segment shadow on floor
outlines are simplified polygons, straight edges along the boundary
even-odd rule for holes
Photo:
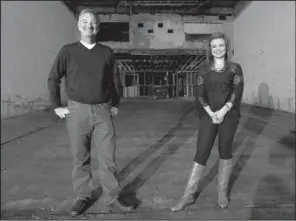
[[[252,105],[248,111],[255,117],[250,117],[242,124],[240,120],[240,126],[236,133],[235,138],[233,144],[233,153],[235,153],[241,146],[246,141],[245,147],[235,164],[233,170],[229,183],[228,194],[230,199],[230,193],[235,183],[253,152],[254,151],[257,137],[261,134],[264,129],[268,124],[271,117],[273,113],[273,110],[268,108],[261,108],[258,112],[258,107]],[[196,199],[200,195],[201,191],[214,179],[218,172],[218,160],[214,165],[209,171],[204,178],[201,183],[199,191],[196,194]],[[264,100],[269,99],[269,88],[267,84],[263,83],[259,85],[258,96],[257,100]],[[265,119],[265,121],[257,121],[256,117],[260,117]],[[271,101],[269,104],[270,108],[274,107]]]
[[[156,171],[165,161],[169,156],[175,153],[187,140],[191,135],[186,133],[186,137],[178,134],[178,139],[176,139],[164,149],[164,151],[151,162],[147,167],[143,169],[142,173],[138,175],[135,179],[123,188],[121,196],[124,198],[127,203],[132,204],[136,208],[142,203],[136,196],[138,190]],[[162,148],[165,144],[172,140],[176,135],[182,131],[182,126],[188,115],[194,111],[195,107],[191,104],[190,104],[185,112],[180,119],[178,124],[167,132],[157,143],[148,148],[140,154],[135,158],[118,173],[118,178],[119,182],[123,181],[129,174],[139,167],[140,163],[141,164],[154,153],[158,150]],[[101,186],[93,192],[94,199],[95,199],[93,203],[101,197],[103,192]]]
[[[253,207],[250,219],[253,220],[271,220],[269,219],[276,220],[291,219],[291,220],[295,219],[295,196],[290,192],[288,187],[277,175],[273,174],[268,174],[260,180],[255,194],[256,198],[254,200],[254,207]]]
[[[270,173],[262,178],[259,182],[257,189],[255,193],[254,206],[252,210],[251,219],[264,220],[271,219],[276,220],[283,219],[295,219],[295,193],[292,193],[290,190],[295,188],[295,158],[292,156],[295,156],[295,137],[287,136],[288,137],[283,137],[280,143],[285,143],[290,145],[281,146],[276,143],[272,148],[269,155],[269,162],[270,166],[275,168],[275,172],[271,169]],[[292,157],[293,166],[292,164],[290,174],[285,175],[290,177],[290,183],[284,183],[282,179],[276,174],[276,169],[287,163]],[[285,149],[278,149],[283,148]]]
[[[233,168],[233,171],[229,183],[229,189],[228,191],[229,195],[235,183],[252,154],[255,148],[256,141],[258,137],[263,131],[268,124],[273,113],[274,106],[273,102],[271,102],[269,94],[269,86],[264,83],[260,83],[258,90],[258,96],[257,100],[263,103],[263,100],[267,100],[269,104],[269,108],[261,109],[264,111],[258,111],[258,107],[252,105],[249,111],[254,117],[258,117],[264,118],[265,121],[259,121],[255,118],[249,117],[246,121],[242,126],[240,131],[238,131],[236,140],[233,145],[233,153],[242,145],[242,143],[246,141],[245,147],[241,153]],[[245,133],[245,129],[253,133]]]

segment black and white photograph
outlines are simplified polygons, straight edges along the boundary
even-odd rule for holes
[[[59,0],[53,1],[1,1],[1,220],[284,220],[295,220],[295,132],[295,1],[141,0]]]

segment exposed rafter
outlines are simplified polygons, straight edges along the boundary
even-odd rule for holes
[[[70,11],[72,11],[75,16],[78,16],[79,12],[78,6],[76,5],[75,1],[67,0],[63,0],[60,2],[62,2],[68,7]]]
[[[130,5],[129,7],[124,7],[104,6],[106,7],[98,6],[94,6],[90,7],[97,11],[97,13],[102,14],[131,14],[131,7],[133,9],[132,14],[149,13],[153,14],[157,13],[162,14],[171,14],[190,15],[200,15],[217,16],[221,15],[228,16],[232,15],[233,11],[233,8],[219,8],[221,7],[216,8],[212,8],[204,10],[191,11],[186,9],[186,7],[181,8],[179,7],[148,7],[140,6],[138,7]],[[80,6],[79,8],[80,10],[86,7],[84,6]]]
[[[112,0],[98,0],[94,1],[88,0],[72,0],[71,2],[75,2],[80,10],[87,7],[95,9],[98,13],[103,14],[128,14],[151,13],[169,14],[192,15],[215,15],[217,16],[222,15],[226,16],[233,15],[235,5],[238,1],[230,1],[196,0],[153,0]]]
[[[196,3],[194,7],[188,8],[189,12],[197,12],[198,10],[202,10],[206,8],[206,7],[210,7],[212,3],[212,1],[208,1],[209,0],[205,1],[200,1],[197,3]]]
[[[179,74],[190,72],[196,72],[201,63],[205,60],[205,54],[197,54],[169,55],[161,54],[155,55],[157,54],[151,55],[136,55],[128,54],[130,55],[124,54],[126,55],[117,54],[117,60],[119,69],[121,73],[128,73],[133,74],[137,73],[137,74],[146,72],[147,73],[165,73],[167,72]]]
[[[158,0],[152,1],[153,0],[130,1],[126,0],[120,2],[120,5],[127,6],[131,5],[136,6],[157,6],[155,7],[160,6],[192,6],[196,5],[197,1],[189,0],[182,0],[184,1],[179,0],[171,1]]]

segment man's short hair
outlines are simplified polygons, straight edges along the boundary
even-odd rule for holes
[[[97,22],[101,22],[100,21],[99,17],[96,11],[92,9],[86,8],[87,9],[83,9],[82,12],[81,10],[78,16],[78,21],[79,21],[82,15],[88,13],[93,14],[96,18]]]

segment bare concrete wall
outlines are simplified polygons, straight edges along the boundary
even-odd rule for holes
[[[76,30],[76,20],[74,16],[62,2],[58,1],[1,1],[1,117],[9,117],[29,113],[35,111],[44,109],[48,104],[47,78],[53,61],[61,47],[65,44],[78,40],[78,33]]]
[[[219,20],[217,16],[182,16],[174,14],[141,14],[129,16],[130,15],[123,15],[115,14],[113,15],[101,15],[100,18],[102,22],[130,22],[130,42],[104,42],[103,44],[107,45],[113,48],[123,49],[126,48],[159,49],[165,49],[176,48],[185,49],[200,48],[204,47],[204,44],[200,42],[190,42],[185,40],[186,29],[190,34],[203,34],[212,33],[216,31],[225,31],[231,40],[233,36],[232,29],[232,17],[227,17],[227,20],[223,21]],[[138,28],[138,23],[143,23],[144,27],[142,28]],[[173,29],[174,33],[168,33],[167,29]],[[163,23],[163,27],[159,28],[157,23]],[[152,29],[154,33],[148,33],[148,29]],[[196,26],[201,26],[203,27],[196,28]]]
[[[215,32],[222,32],[226,34],[231,42],[233,42],[233,26],[231,21],[227,21],[229,22],[223,22],[209,24],[207,23],[184,23],[184,33],[193,34],[211,34]],[[191,48],[197,46],[199,45],[190,44],[190,42],[185,42],[186,48]]]
[[[244,72],[245,80],[245,89],[243,98],[243,102],[269,108],[282,110],[295,113],[295,1],[254,1],[248,5],[236,19],[233,23],[234,47],[234,55],[233,59],[241,63]]]

